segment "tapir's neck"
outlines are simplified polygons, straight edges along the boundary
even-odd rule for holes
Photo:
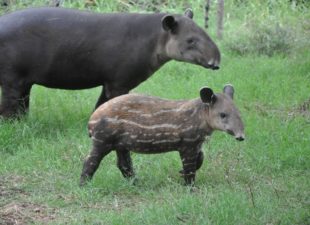
[[[155,47],[156,46],[152,55],[151,66],[154,70],[154,71],[158,69],[167,62],[171,60],[172,59],[168,57],[166,50],[166,43],[168,39],[168,34],[160,28],[160,31],[155,33],[154,34],[153,38],[154,38],[156,43]]]
[[[200,98],[195,100],[195,103],[198,110],[197,117],[197,122],[195,123],[199,124],[199,130],[208,136],[211,136],[214,130],[211,125],[210,120],[211,120],[209,112],[209,106],[201,101],[201,99]]]
[[[190,123],[194,128],[195,131],[199,133],[203,136],[209,136],[212,134],[213,130],[208,121],[209,121],[209,114],[208,116],[209,109],[207,105],[203,103],[202,102],[200,98],[190,100],[186,102],[181,106],[184,110],[184,112],[186,112],[186,108],[190,109],[192,112],[188,115],[187,116],[191,117],[190,119]]]

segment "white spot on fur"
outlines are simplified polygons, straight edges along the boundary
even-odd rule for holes
[[[143,129],[151,129],[164,128],[168,128],[177,129],[181,127],[182,125],[169,124],[169,123],[162,124],[148,125],[143,125],[129,120],[121,119],[110,118],[106,118],[107,121],[115,124],[128,124],[130,125],[139,127]]]
[[[188,127],[181,130],[181,132],[185,132],[190,130],[194,128],[195,127],[191,125],[189,126]]]
[[[138,139],[137,141],[136,139],[136,142],[143,143],[151,143],[155,140],[154,139],[146,140],[142,140]]]
[[[126,136],[130,134],[129,132],[125,132],[121,134],[118,135],[121,136]]]
[[[196,107],[191,114],[190,117],[196,116],[195,115],[197,112],[198,111]]]
[[[176,139],[171,139],[163,140],[155,141],[151,144],[156,144],[171,143],[176,143],[180,141],[180,138]]]
[[[90,124],[94,124],[98,123],[101,119],[96,119],[98,120],[91,120],[87,123]]]
[[[184,138],[184,141],[189,142],[194,142],[200,139],[200,137],[202,136],[198,135],[194,138]]]
[[[127,111],[127,112],[140,114],[143,112],[139,110],[130,109],[130,110]]]
[[[90,138],[94,141],[98,142],[103,143],[103,141],[95,138],[93,135],[92,137]]]

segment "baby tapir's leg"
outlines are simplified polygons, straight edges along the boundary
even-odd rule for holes
[[[132,162],[130,154],[131,153],[127,150],[116,150],[117,156],[117,166],[120,170],[122,174],[125,178],[129,178],[133,176],[134,176],[134,170],[133,172]]]
[[[204,155],[202,151],[199,151],[197,156],[196,163],[196,171],[200,169],[203,163]],[[184,170],[180,170],[179,172],[180,172],[183,177],[184,174]]]
[[[88,180],[92,180],[91,179],[99,166],[100,163],[104,156],[111,152],[111,146],[109,145],[107,145],[103,142],[93,140],[93,146],[92,150],[90,154],[85,161],[83,167],[82,173],[80,179],[80,186],[83,186]]]
[[[195,179],[195,174],[197,166],[197,158],[199,154],[199,151],[196,150],[196,148],[191,149],[189,148],[187,149],[182,150],[184,151],[180,151],[180,156],[182,161],[183,167],[183,174],[185,182],[186,185],[190,185],[194,183]]]
[[[199,151],[196,161],[196,171],[199,170],[203,163],[204,157],[204,155],[202,151]]]

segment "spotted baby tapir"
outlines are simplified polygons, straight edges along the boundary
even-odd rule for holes
[[[171,151],[178,151],[182,160],[183,168],[181,172],[185,180],[185,184],[192,185],[195,180],[195,173],[201,166],[203,162],[203,158],[202,145],[205,140],[206,136],[210,136],[214,130],[224,131],[232,135],[239,141],[244,140],[244,126],[239,113],[233,102],[234,88],[230,85],[226,85],[221,93],[215,94],[209,87],[203,87],[200,91],[200,98],[189,100],[179,100],[175,101],[137,94],[128,94],[117,97],[101,105],[92,115],[88,124],[89,134],[92,139],[92,149],[90,154],[85,161],[80,180],[80,185],[83,185],[92,178],[102,159],[111,151],[115,151],[117,156],[117,165],[124,177],[129,178],[134,176],[134,172],[130,155],[130,151],[138,153],[161,153]]]

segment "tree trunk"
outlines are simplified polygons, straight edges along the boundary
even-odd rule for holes
[[[217,35],[218,39],[222,39],[223,37],[223,27],[224,11],[224,0],[218,0],[218,4],[217,17]]]

